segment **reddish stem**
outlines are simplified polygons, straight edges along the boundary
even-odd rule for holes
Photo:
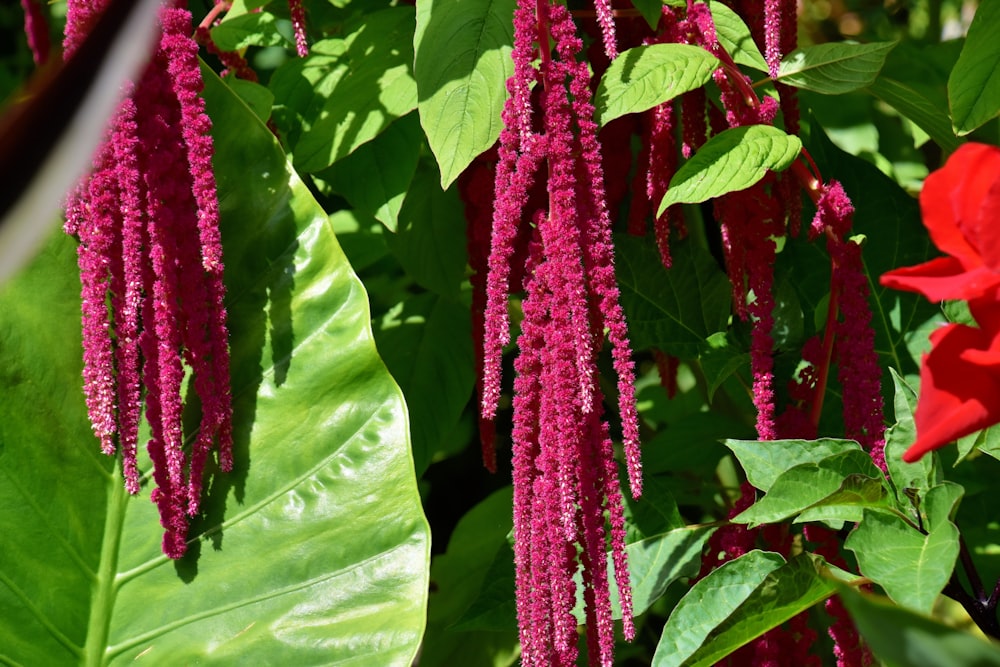
[[[218,2],[206,15],[199,24],[197,28],[203,28],[208,29],[217,18],[224,12],[228,11],[231,7],[231,2]]]
[[[822,355],[817,377],[814,398],[812,402],[810,414],[810,421],[817,431],[822,410],[832,359],[835,336],[835,322],[838,315],[839,305],[839,290],[836,286],[835,277],[837,266],[835,260],[831,260],[831,289],[824,335],[822,346]]]

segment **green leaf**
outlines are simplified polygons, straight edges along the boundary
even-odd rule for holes
[[[785,561],[779,554],[754,550],[732,561],[727,562],[696,583],[674,608],[664,628],[653,658],[653,667],[676,667],[684,664],[706,644],[713,631],[729,618],[772,573],[784,565]]]
[[[958,530],[950,521],[938,525],[928,534],[923,534],[900,517],[866,510],[863,519],[847,539],[844,546],[855,554],[862,574],[880,585],[893,600],[899,604],[929,614],[936,599],[951,577],[959,551]]]
[[[997,38],[996,29],[1000,21],[1000,5],[995,2],[982,2],[977,9],[958,60],[948,79],[948,96],[953,128],[957,135],[963,136],[973,131],[1000,113],[1000,42]]]
[[[409,410],[411,439],[416,473],[419,477],[431,462],[435,452],[441,448],[443,440],[456,425],[471,395],[475,379],[474,374],[469,306],[431,293],[424,293],[407,299],[387,314],[376,332],[376,341],[383,360],[403,391]]]
[[[719,2],[711,2],[710,7],[715,25],[717,40],[724,50],[728,52],[735,62],[765,72],[769,71],[768,65],[752,37],[749,29],[743,19],[726,4]]]
[[[461,518],[451,536],[445,553],[435,557],[431,569],[431,591],[427,613],[427,631],[420,658],[421,667],[452,667],[459,665],[505,667],[514,663],[519,653],[518,635],[513,616],[508,615],[487,630],[459,631],[457,624],[486,585],[499,592],[506,586],[506,598],[492,600],[503,606],[513,601],[513,560],[507,538],[512,529],[512,488],[508,486],[497,491],[471,509]]]
[[[388,245],[407,273],[420,285],[441,295],[457,298],[465,278],[467,259],[464,208],[454,188],[444,191],[440,188],[434,163],[428,160],[423,168],[418,170],[410,186],[400,211],[396,233],[387,237]]]
[[[865,44],[842,42],[833,42],[805,47],[791,52],[781,61],[777,82],[829,95],[837,95],[860,89],[872,84],[882,68],[889,52],[896,46],[896,42],[880,42]]]
[[[214,126],[216,170],[223,223],[234,402],[235,470],[207,478],[202,514],[194,520],[188,556],[174,564],[160,553],[161,527],[146,484],[138,497],[127,496],[115,461],[100,454],[86,417],[80,379],[79,294],[72,238],[57,235],[30,270],[0,291],[0,520],[5,537],[0,556],[0,661],[17,664],[131,664],[141,655],[164,664],[237,663],[249,656],[262,663],[326,664],[350,660],[407,666],[413,661],[424,629],[429,538],[413,476],[402,396],[376,354],[370,328],[366,294],[340,250],[324,213],[286,162],[271,133],[207,70],[205,95]]]
[[[515,554],[509,542],[505,541],[498,549],[491,562],[476,597],[454,625],[448,628],[453,631],[484,631],[488,632],[505,631],[518,632],[515,596]]]
[[[228,18],[211,29],[212,40],[221,51],[240,51],[250,46],[284,46],[290,43],[278,32],[275,15],[268,12],[259,12],[244,14]]]
[[[945,524],[953,521],[960,502],[965,492],[962,486],[953,482],[946,481],[929,489],[923,497],[921,507],[924,525],[928,530],[933,531]]]
[[[886,507],[888,495],[881,473],[865,451],[851,450],[830,456],[816,463],[802,463],[781,474],[769,488],[765,497],[732,519],[733,523],[744,523],[751,527],[766,523],[774,523],[795,517],[809,509],[812,517],[804,515],[797,520],[826,520],[859,521],[862,507]]]
[[[856,441],[823,438],[816,440],[779,440],[765,441],[728,439],[723,442],[738,459],[750,483],[756,488],[767,492],[783,473],[799,465],[809,463],[817,464],[830,456],[851,451],[861,451],[860,445]]]
[[[505,82],[513,73],[512,50],[514,0],[422,0],[417,6],[414,73],[418,87],[420,120],[440,169],[442,189],[446,189],[474,158],[492,146],[499,136],[502,125],[501,114],[506,98]]]
[[[282,134],[291,146],[296,168],[307,173],[319,171],[350,154],[359,146],[375,138],[395,120],[412,111],[417,106],[417,87],[412,75],[414,11],[413,7],[395,7],[367,15],[357,28],[343,39],[328,39],[312,44],[310,57],[289,61],[275,72],[270,83],[278,104],[285,108],[283,114],[276,114]]]
[[[718,332],[706,338],[699,355],[699,362],[707,382],[708,400],[712,401],[716,392],[730,376],[741,370],[750,371],[750,353],[743,351],[732,339],[732,334],[728,332]]]
[[[905,489],[925,491],[933,485],[933,456],[926,456],[913,463],[907,463],[902,460],[902,455],[916,440],[916,429],[913,417],[917,399],[916,391],[891,367],[890,370],[894,386],[894,408],[896,423],[886,433],[885,458],[890,478],[898,491],[900,503],[907,503]]]
[[[656,30],[662,15],[662,10],[664,3],[660,0],[632,0],[632,4],[639,12],[646,21],[650,28]]]
[[[713,72],[719,65],[719,60],[701,47],[683,44],[656,44],[636,47],[624,51],[611,64],[602,77],[594,98],[597,121],[601,126],[625,114],[645,111],[670,100],[682,94],[699,88],[709,81]]]
[[[1000,667],[1000,647],[997,643],[979,638],[893,604],[885,598],[859,594],[849,586],[839,586],[839,595],[861,634],[876,656],[889,664],[910,667]]]
[[[957,149],[961,142],[953,132],[948,114],[917,90],[903,82],[884,76],[880,76],[866,88],[868,92],[892,107],[927,133],[947,154]]]
[[[659,206],[657,215],[661,215],[671,205],[679,203],[699,203],[712,198],[751,187],[763,178],[768,170],[781,171],[790,166],[800,153],[802,145],[798,137],[790,135],[774,127],[765,125],[752,125],[725,130],[708,140],[694,156],[683,164],[671,180],[668,190]]]
[[[684,661],[683,665],[693,667],[708,667],[750,641],[831,596],[837,590],[823,559],[810,553],[802,553],[768,574],[766,578],[728,618],[711,632],[698,651]]]
[[[643,496],[637,500],[632,498],[629,493],[624,494],[624,510],[626,522],[626,542],[631,543],[686,526],[671,490],[671,480],[662,475],[650,474],[648,470],[644,470]]]
[[[247,105],[262,122],[266,122],[270,118],[274,97],[270,90],[260,84],[233,77],[227,77],[226,83]]]
[[[352,154],[315,176],[329,183],[335,191],[341,194],[356,208],[376,218],[391,231],[396,232],[400,209],[417,168],[422,142],[422,135],[416,115],[411,113],[394,122],[372,141],[358,147]]]
[[[655,347],[681,358],[694,358],[706,337],[726,328],[731,306],[731,288],[727,278],[709,252],[690,239],[674,244],[671,250],[673,266],[669,271],[663,268],[657,249],[643,239],[623,235],[616,237],[616,269],[621,292],[621,301],[626,314],[633,346],[637,348]]]

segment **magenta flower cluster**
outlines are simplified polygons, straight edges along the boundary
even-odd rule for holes
[[[143,398],[151,435],[147,448],[156,487],[151,494],[164,527],[163,552],[172,559],[182,557],[187,547],[188,517],[198,514],[204,468],[211,450],[217,447],[220,469],[232,469],[232,438],[229,363],[218,203],[212,165],[211,124],[199,95],[202,85],[190,12],[167,3],[160,11],[161,37],[150,64],[127,93],[94,160],[93,169],[68,199],[65,231],[77,237],[83,304],[84,390],[92,425],[106,455],[121,451],[126,490],[138,493],[142,480],[136,451]],[[69,59],[103,6],[104,0],[69,0],[64,48]],[[188,367],[203,413],[198,431],[186,441],[182,427],[184,367]]]
[[[582,45],[567,7],[544,0],[521,0],[515,13],[514,76],[509,80],[495,184],[495,203],[486,289],[482,397],[484,417],[494,416],[500,392],[501,355],[509,337],[508,296],[519,288],[509,283],[516,239],[527,225],[532,231],[523,283],[522,320],[515,366],[513,452],[516,600],[524,665],[575,665],[577,660],[576,573],[582,569],[588,651],[591,664],[611,665],[614,639],[606,552],[610,543],[626,638],[633,637],[621,490],[609,429],[602,416],[604,397],[598,382],[597,356],[607,337],[617,378],[625,458],[633,496],[642,493],[633,364],[614,271],[610,224],[587,65],[578,58]],[[547,204],[529,206],[532,186],[545,168]],[[603,26],[612,26],[607,4],[597,6]],[[607,34],[604,45],[614,54],[614,36]]]

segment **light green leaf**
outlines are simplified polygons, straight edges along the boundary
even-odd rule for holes
[[[689,160],[684,163],[673,177],[665,196],[659,206],[657,215],[661,215],[671,205],[679,203],[699,203],[712,198],[751,187],[763,178],[768,170],[781,171],[790,166],[800,153],[802,145],[798,137],[790,135],[774,127],[765,125],[752,125],[725,130],[713,137]]]
[[[814,511],[812,519],[856,521],[861,520],[861,507],[886,507],[888,495],[881,473],[864,450],[852,450],[830,456],[816,463],[802,463],[782,473],[769,488],[765,497],[732,519],[733,523],[744,523],[751,527],[765,523],[774,523],[795,517],[812,508],[822,508],[821,512]],[[803,516],[798,520],[809,520]]]
[[[394,122],[372,141],[360,146],[350,155],[315,176],[329,183],[333,190],[341,194],[355,207],[379,220],[391,231],[396,232],[400,209],[417,168],[422,142],[422,135],[416,115],[411,113]]]
[[[706,644],[713,631],[729,618],[772,573],[784,565],[785,561],[779,554],[755,550],[724,564],[696,583],[674,608],[662,632],[653,660],[653,667],[677,667],[684,664]]]
[[[963,136],[971,132],[1000,113],[1000,42],[995,31],[1000,23],[1000,4],[993,2],[981,2],[971,24],[961,53],[948,79],[948,96],[953,128],[957,135]]]
[[[257,83],[230,76],[226,78],[226,83],[247,105],[262,122],[268,122],[274,101],[274,96],[269,89]]]
[[[959,504],[966,490],[960,485],[953,482],[946,481],[928,490],[922,499],[921,507],[923,520],[925,528],[932,531],[953,520],[957,511]]]
[[[892,107],[927,133],[947,154],[957,149],[961,142],[953,132],[948,114],[944,110],[918,91],[902,82],[880,75],[872,84],[867,87],[868,92]]]
[[[849,586],[839,586],[839,595],[861,634],[876,656],[889,664],[912,667],[1000,667],[1000,644],[984,640],[893,604],[885,598],[859,594]]]
[[[855,553],[861,573],[881,586],[892,599],[899,604],[924,613],[930,613],[935,601],[951,576],[959,552],[958,531],[952,522],[939,523],[930,533],[925,535],[898,516],[865,510],[863,519],[847,539],[844,546]]]
[[[419,477],[430,463],[435,452],[441,448],[443,440],[456,425],[471,395],[474,383],[473,356],[469,307],[462,303],[430,293],[410,297],[387,313],[376,333],[376,342],[387,367],[402,389],[409,409],[411,438],[416,472]]]
[[[395,7],[367,15],[357,28],[343,39],[328,39],[312,44],[310,57],[291,60],[277,70],[269,83],[278,103],[284,107],[283,114],[276,114],[282,134],[292,148],[296,169],[307,172],[320,171],[351,153],[359,146],[375,138],[394,121],[412,111],[417,106],[417,87],[412,75],[414,11],[413,7]]]
[[[627,317],[633,345],[637,348],[655,347],[681,358],[694,358],[705,338],[726,328],[731,306],[731,288],[727,278],[709,252],[690,239],[674,244],[671,249],[673,264],[672,270],[664,270],[657,249],[642,239],[623,235],[616,237],[616,269],[621,291],[621,301]]]
[[[140,656],[160,664],[234,664],[251,656],[262,664],[324,664],[350,660],[409,666],[417,652],[424,626],[430,536],[413,478],[402,396],[376,354],[370,328],[366,293],[342,254],[324,213],[286,162],[272,135],[218,79],[207,73],[205,95],[214,128],[231,335],[236,467],[232,473],[208,475],[202,515],[194,519],[188,556],[174,564],[160,553],[161,527],[146,484],[137,498],[126,496],[115,460],[101,456],[86,417],[80,379],[79,294],[72,239],[59,234],[29,271],[0,291],[0,526],[5,537],[0,556],[0,662],[30,665],[77,664],[94,665],[131,664]]]
[[[683,44],[655,44],[636,47],[623,51],[611,64],[601,79],[594,98],[597,120],[601,126],[625,114],[645,111],[685,93],[701,87],[711,79],[711,74],[719,65],[718,60],[702,47]]]
[[[894,408],[896,423],[886,431],[885,459],[890,477],[899,494],[899,501],[903,504],[907,503],[904,491],[909,488],[924,491],[933,486],[934,456],[926,456],[914,463],[907,463],[902,460],[902,455],[916,440],[916,429],[913,417],[917,399],[916,391],[891,367],[890,370],[895,388],[894,399]]]
[[[474,158],[492,146],[499,136],[502,125],[501,114],[506,98],[505,82],[513,73],[513,63],[510,56],[513,42],[513,0],[422,0],[417,6],[414,72],[419,93],[420,120],[440,168],[442,189],[446,189]]]
[[[720,45],[728,52],[735,62],[765,72],[769,71],[766,61],[755,43],[745,22],[727,5],[721,2],[711,2],[710,7],[715,25],[716,35]]]
[[[696,653],[684,661],[684,667],[709,667],[750,641],[831,596],[836,590],[835,584],[823,559],[810,553],[802,553],[768,574],[766,578],[726,620],[713,630]]]
[[[896,42],[880,42],[865,44],[842,42],[834,42],[810,46],[792,51],[781,61],[777,81],[784,84],[828,95],[842,94],[863,88],[872,84],[878,75],[889,52],[896,46]]]
[[[225,20],[211,29],[212,40],[221,51],[239,51],[251,46],[282,46],[290,44],[277,29],[276,17],[268,12],[256,12],[234,16]]]
[[[800,440],[779,440],[765,441],[728,439],[723,442],[738,459],[750,483],[756,488],[767,492],[778,478],[785,472],[796,466],[807,463],[817,464],[830,456],[850,451],[861,451],[860,445],[856,441],[822,438],[814,441]]]

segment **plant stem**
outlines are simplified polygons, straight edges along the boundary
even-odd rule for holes
[[[105,664],[106,652],[110,628],[111,615],[117,592],[116,578],[121,532],[128,500],[128,495],[125,490],[120,465],[115,464],[109,483],[110,487],[100,556],[92,598],[83,658],[84,667],[97,667]]]

